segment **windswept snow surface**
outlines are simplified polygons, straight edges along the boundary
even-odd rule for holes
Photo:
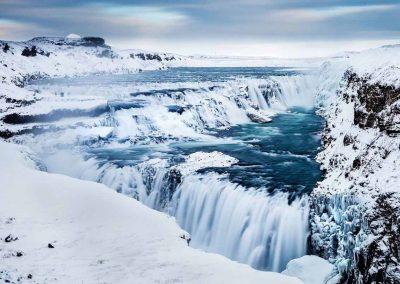
[[[3,280],[26,283],[200,283],[302,283],[298,279],[275,273],[257,271],[246,265],[233,262],[219,255],[201,252],[188,247],[185,240],[180,238],[184,233],[171,218],[162,213],[152,210],[135,200],[119,194],[101,184],[74,179],[66,176],[46,173],[36,170],[32,154],[27,148],[0,141],[0,151],[2,155],[0,162],[0,229],[3,240],[0,244],[1,269],[0,276]],[[13,241],[4,243],[4,238],[11,233]],[[48,248],[49,243],[55,248]]]
[[[338,275],[336,274],[334,265],[330,264],[328,261],[316,256],[312,255],[307,255],[300,258],[292,260],[288,263],[287,268],[281,273],[289,276],[293,276],[297,277],[302,280],[306,284],[334,284],[339,283]]]

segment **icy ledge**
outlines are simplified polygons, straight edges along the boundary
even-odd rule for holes
[[[229,167],[239,162],[236,158],[235,158],[217,151],[209,152],[205,152],[199,151],[201,152],[196,152],[187,156],[185,162],[181,164],[176,167],[183,175],[187,175],[195,172],[201,169],[216,167],[221,168],[225,167]]]
[[[27,281],[28,276],[37,283],[150,283],[159,282],[200,283],[222,283],[226,281],[230,283],[303,283],[298,279],[275,273],[253,270],[249,266],[233,262],[219,255],[207,253],[188,247],[185,241],[180,238],[182,231],[172,219],[161,213],[150,209],[133,199],[119,194],[100,184],[75,179],[62,175],[45,173],[35,169],[27,148],[0,141],[0,151],[2,155],[0,162],[0,233],[3,239],[10,235],[11,242],[0,242],[0,258],[7,261],[2,261],[0,277],[12,281]]]

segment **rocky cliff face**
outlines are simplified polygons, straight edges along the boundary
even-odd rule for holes
[[[317,156],[325,173],[324,181],[320,182],[312,195],[311,214],[311,247],[313,252],[336,264],[344,283],[400,283],[400,240],[399,236],[400,212],[400,137],[400,89],[383,76],[377,81],[374,73],[361,75],[349,69],[342,79],[336,100],[324,109],[323,113],[327,121],[323,139],[323,151]]]

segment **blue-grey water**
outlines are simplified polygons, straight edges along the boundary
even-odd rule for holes
[[[148,83],[170,83],[193,82],[223,82],[240,78],[267,78],[270,76],[290,76],[298,73],[295,68],[283,67],[180,67],[178,68],[172,68],[165,70],[145,71],[137,73],[127,74],[107,74],[83,76],[72,78],[43,79],[32,82],[35,85],[51,84],[52,85],[85,85],[83,86],[100,85],[139,84]]]
[[[244,186],[257,188],[264,187],[270,192],[286,191],[296,194],[301,194],[310,192],[320,178],[321,174],[319,166],[315,159],[320,143],[320,136],[323,126],[323,119],[315,114],[315,109],[293,108],[287,112],[276,115],[270,123],[264,124],[251,123],[235,126],[227,130],[216,131],[216,137],[225,138],[215,143],[207,141],[196,141],[174,142],[167,147],[147,146],[133,146],[125,148],[94,148],[89,151],[104,162],[112,162],[121,166],[136,165],[147,158],[163,157],[173,160],[177,163],[182,161],[184,156],[199,151],[209,152],[218,151],[238,159],[239,163],[229,168],[209,168],[202,172],[215,171],[221,173],[228,173],[231,180]]]

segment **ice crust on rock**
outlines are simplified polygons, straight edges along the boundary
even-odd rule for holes
[[[399,63],[400,46],[387,46],[351,55],[347,58],[329,62],[324,65],[321,73],[317,99],[322,106],[319,111],[326,118],[326,125],[323,136],[323,148],[317,157],[325,174],[324,178],[314,190],[311,196],[311,242],[313,252],[334,263],[346,281],[353,283],[395,283],[400,281],[400,262],[397,251],[399,245],[398,236],[400,209],[399,202],[400,176],[399,171],[400,151],[399,126],[400,116],[399,107],[400,91],[399,86],[400,72]]]

